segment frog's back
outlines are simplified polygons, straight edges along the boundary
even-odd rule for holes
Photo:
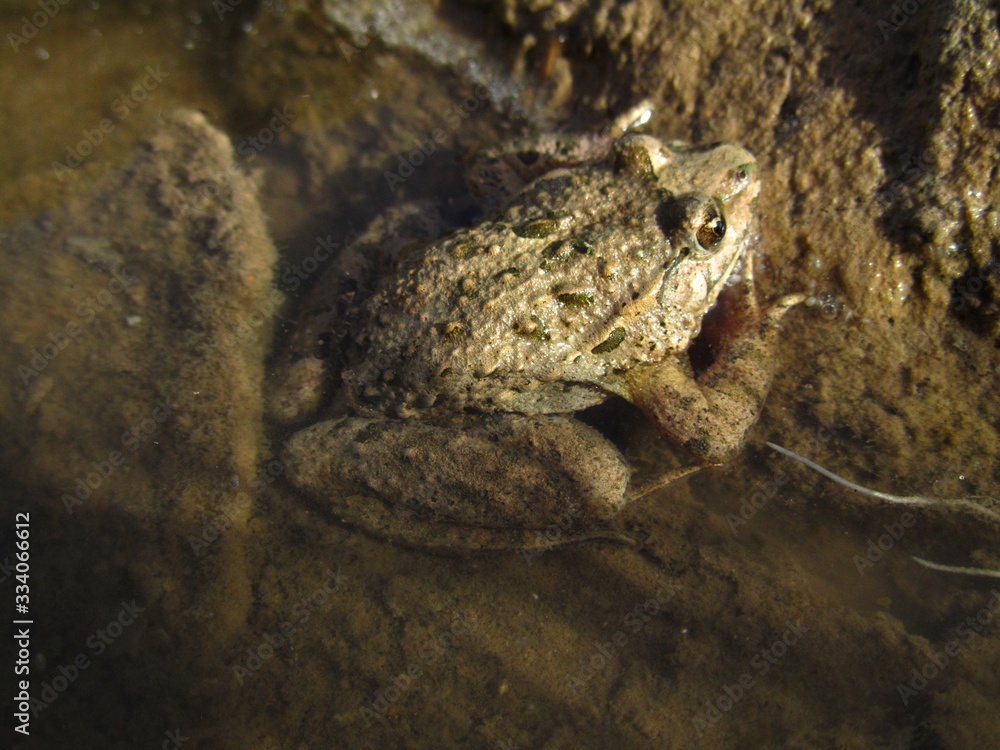
[[[404,414],[413,409],[562,412],[578,409],[605,399],[609,373],[643,362],[656,361],[686,346],[697,321],[670,324],[658,300],[665,273],[678,254],[658,224],[657,209],[665,191],[640,175],[620,175],[603,163],[554,171],[529,186],[499,213],[475,227],[458,231],[401,259],[399,272],[385,281],[366,303],[359,338],[359,361],[344,377],[358,406]]]

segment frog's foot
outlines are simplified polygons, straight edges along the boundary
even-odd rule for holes
[[[720,464],[740,450],[747,432],[759,415],[772,379],[775,362],[774,356],[781,320],[787,311],[807,298],[797,293],[781,298],[759,320],[747,322],[711,366],[696,379],[680,361],[671,359],[652,365],[635,368],[624,375],[630,399],[646,413],[672,441],[685,446],[702,464]]]
[[[629,469],[617,449],[595,430],[569,417],[506,415],[486,417],[461,417],[440,425],[421,420],[347,418],[322,422],[296,433],[289,442],[289,478],[295,486],[334,505],[337,515],[375,534],[415,547],[438,549],[543,548],[594,537],[620,537],[610,522],[627,499]],[[363,496],[352,495],[349,490],[353,485]]]

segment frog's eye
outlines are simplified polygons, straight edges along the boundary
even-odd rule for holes
[[[689,247],[697,259],[708,258],[718,251],[725,236],[727,227],[723,212],[718,201],[703,194],[693,193],[688,195],[673,196],[661,203],[656,212],[656,219],[660,229],[664,235],[679,247]]]
[[[727,226],[724,218],[719,210],[714,204],[709,204],[701,222],[696,231],[696,237],[701,247],[710,252],[714,252],[718,247],[724,238]]]

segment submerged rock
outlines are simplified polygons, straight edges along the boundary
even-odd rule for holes
[[[249,595],[240,545],[232,543],[244,526],[252,500],[244,481],[254,474],[261,434],[263,360],[274,313],[282,298],[271,284],[276,251],[266,231],[253,180],[235,168],[230,140],[197,112],[182,110],[167,116],[124,169],[42,217],[9,227],[0,249],[7,272],[0,279],[0,301],[7,342],[0,353],[3,387],[0,391],[0,425],[13,440],[5,442],[0,460],[8,477],[45,495],[34,503],[34,517],[46,517],[70,541],[85,528],[95,544],[102,535],[116,535],[115,543],[104,545],[103,561],[125,569],[131,560],[146,602],[169,591],[196,611],[225,591],[227,607],[215,605],[215,624],[243,622]],[[214,545],[208,585],[188,586],[188,566]]]

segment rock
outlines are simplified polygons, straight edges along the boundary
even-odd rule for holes
[[[140,565],[144,602],[173,589],[189,607],[214,607],[219,631],[244,619],[249,593],[238,539],[248,517],[261,438],[263,360],[281,295],[271,286],[276,250],[266,231],[254,181],[235,167],[229,139],[197,112],[180,110],[166,117],[125,168],[43,216],[8,227],[0,251],[6,272],[0,279],[0,300],[7,344],[0,352],[4,376],[0,397],[0,428],[15,439],[4,443],[0,461],[6,474],[25,487],[42,488],[48,498],[35,511],[68,534],[82,525],[100,537],[126,518],[131,533],[107,547],[123,569],[152,543],[172,561],[157,565],[155,554]],[[208,558],[215,572],[207,586],[186,586],[188,576]],[[218,606],[216,586],[224,589],[226,606]]]

